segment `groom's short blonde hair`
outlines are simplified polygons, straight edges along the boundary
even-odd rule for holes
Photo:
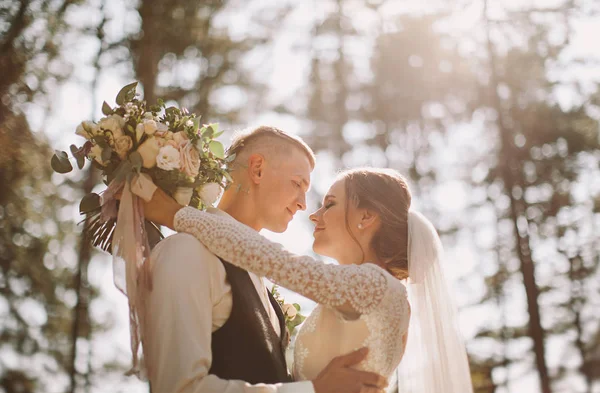
[[[246,161],[251,154],[258,153],[272,157],[275,153],[279,158],[289,154],[291,149],[297,149],[306,155],[310,162],[311,168],[315,167],[315,155],[311,148],[299,137],[289,134],[277,128],[268,126],[260,126],[256,128],[237,132],[233,137],[232,143],[228,149],[227,155],[237,154],[233,163],[241,163]]]

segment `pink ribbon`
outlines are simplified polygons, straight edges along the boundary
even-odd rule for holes
[[[106,220],[117,217],[112,243],[113,267],[113,275],[115,286],[128,297],[130,326],[130,342],[132,353],[132,368],[127,374],[136,374],[140,373],[139,358],[140,344],[143,338],[141,326],[144,326],[145,310],[143,299],[144,294],[152,290],[151,271],[149,264],[150,249],[145,226],[143,203],[150,201],[157,187],[148,175],[142,173],[127,180],[118,182],[112,181],[107,189],[102,195],[102,219]],[[121,192],[120,206],[117,213],[117,202],[116,195]]]

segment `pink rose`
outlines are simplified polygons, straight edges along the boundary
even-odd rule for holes
[[[179,146],[183,146],[189,139],[185,133],[186,132],[178,132],[173,134],[173,139],[177,144]]]
[[[133,142],[130,136],[124,136],[120,137],[116,139],[115,144],[115,150],[116,152],[122,160],[124,160],[133,146]]]
[[[198,152],[189,140],[185,145],[180,148],[181,160],[181,168],[186,175],[194,178],[198,176],[200,163],[200,157]]]

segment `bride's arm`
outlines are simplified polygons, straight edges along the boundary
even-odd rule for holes
[[[387,289],[387,281],[385,275],[379,268],[372,264],[354,265],[337,265],[325,264],[307,256],[298,256],[286,251],[279,245],[268,240],[252,229],[231,218],[208,213],[188,207],[179,210],[174,217],[174,230],[192,234],[212,252],[227,261],[246,270],[268,278],[272,281],[319,303],[333,307],[346,314],[368,314],[379,305]]]

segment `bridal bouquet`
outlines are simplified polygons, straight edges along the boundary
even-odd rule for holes
[[[97,122],[84,121],[77,127],[76,134],[86,139],[82,146],[71,145],[70,150],[80,170],[87,159],[100,169],[107,188],[100,195],[93,193],[84,196],[79,207],[81,213],[87,216],[84,230],[94,246],[113,253],[113,272],[115,284],[128,298],[130,313],[130,326],[133,366],[131,373],[141,372],[138,362],[139,346],[143,337],[141,329],[146,312],[143,298],[152,287],[149,261],[150,249],[147,230],[152,230],[161,235],[157,228],[147,223],[144,218],[144,201],[149,201],[158,186],[180,203],[202,209],[214,203],[218,198],[222,189],[231,181],[225,165],[236,156],[225,157],[224,148],[216,139],[220,134],[216,124],[200,125],[200,118],[184,109],[166,106],[160,99],[157,105],[150,106],[136,96],[137,83],[132,83],[121,89],[116,98],[116,108],[103,102],[102,111],[105,116]],[[51,159],[51,166],[57,173],[69,173],[73,168],[66,151],[57,151]]]
[[[159,99],[157,105],[151,106],[136,98],[137,81],[122,88],[116,98],[117,107],[112,107],[104,101],[102,108],[104,116],[98,122],[84,121],[77,127],[76,134],[86,139],[82,146],[71,145],[70,150],[80,170],[83,166],[86,158],[102,171],[104,182],[109,187],[102,196],[92,193],[84,196],[80,204],[80,213],[88,215],[92,219],[87,229],[91,235],[92,242],[106,251],[110,250],[116,217],[101,217],[102,201],[106,202],[122,189],[124,184],[134,182],[135,191],[144,184],[143,177],[148,176],[156,186],[162,188],[182,205],[188,205],[201,209],[211,205],[218,199],[221,191],[231,179],[226,169],[226,162],[236,158],[232,156],[225,159],[223,145],[215,139],[221,135],[216,124],[200,125],[200,118],[184,109],[168,107]],[[52,168],[59,173],[69,173],[73,168],[66,151],[57,151],[51,159]]]

